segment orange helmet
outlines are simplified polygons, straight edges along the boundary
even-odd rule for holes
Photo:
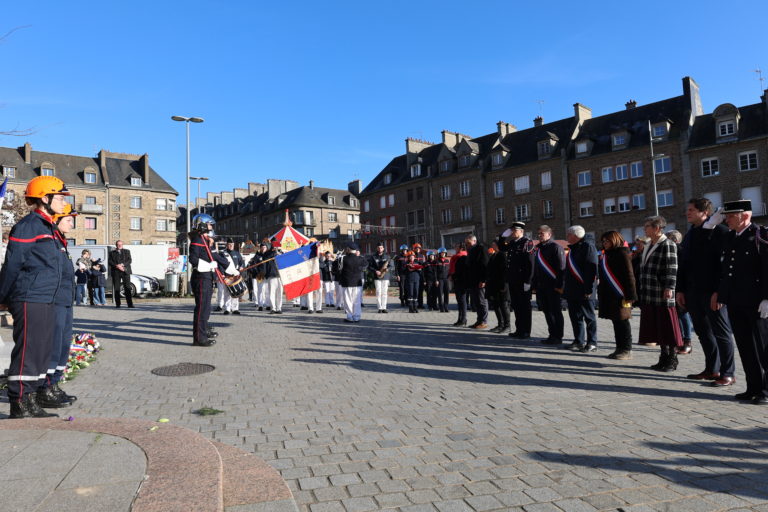
[[[412,247],[413,249],[420,248],[422,247],[420,243],[417,242],[412,245]]]
[[[50,194],[71,195],[63,181],[55,176],[39,176],[32,179],[27,185],[25,195],[28,198],[41,198]]]
[[[78,212],[74,210],[71,204],[67,203],[63,208],[63,212],[60,214],[55,214],[52,216],[54,224],[63,218],[70,216],[74,217],[78,215]]]
[[[409,250],[405,252],[405,256],[407,257],[415,255],[414,254],[414,252]]]

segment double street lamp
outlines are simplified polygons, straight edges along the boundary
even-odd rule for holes
[[[199,117],[187,117],[174,115],[170,119],[180,122],[185,122],[186,126],[186,225],[187,233],[191,228],[190,203],[190,138],[189,123],[200,123],[204,122],[204,119]],[[189,282],[190,273],[189,258],[189,239],[185,243],[185,254],[187,257],[187,282]]]
[[[198,211],[199,214],[200,212],[200,204],[199,206],[198,202],[200,199],[200,181],[206,181],[210,179],[207,177],[191,177],[188,179],[192,180],[196,180],[197,182],[197,194],[195,204]]]

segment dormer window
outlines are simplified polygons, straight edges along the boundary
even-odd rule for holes
[[[53,176],[55,175],[55,171],[53,167],[54,166],[43,165],[42,167],[41,165],[41,170],[40,175],[43,176]]]
[[[16,176],[16,169],[15,167],[7,166],[3,166],[3,176],[9,178],[15,178]]]
[[[550,142],[548,141],[543,141],[545,142],[540,142],[538,145],[538,152],[540,156],[549,155],[551,152],[552,146]]]
[[[336,204],[336,200],[334,196],[330,195],[328,195],[327,198],[327,203],[330,205],[334,205]]]
[[[349,203],[351,207],[358,207],[359,205],[358,200],[354,198],[350,198]]]
[[[391,183],[392,181],[392,177],[391,173],[388,173],[384,175],[383,180],[384,185],[392,184]]]
[[[615,134],[612,138],[614,148],[618,147],[622,147],[626,145],[627,141],[627,139],[626,134]]]
[[[462,155],[460,159],[460,166],[462,167],[466,167],[470,165],[471,159],[470,155]]]
[[[136,176],[132,176],[130,179],[130,185],[133,187],[142,187],[142,183],[143,183],[141,178]]]
[[[576,145],[576,153],[579,154],[583,154],[587,153],[588,149],[588,145],[587,142],[577,142]]]
[[[655,138],[661,138],[666,136],[667,134],[667,128],[666,124],[657,124],[652,127],[652,136]]]
[[[492,157],[492,165],[494,166],[498,166],[502,165],[503,161],[503,154],[501,153],[494,153]]]
[[[718,130],[719,136],[724,136],[733,135],[735,132],[735,123],[732,119],[728,121],[720,122],[718,125]]]
[[[440,163],[440,171],[443,172],[447,172],[451,170],[451,161],[449,160],[445,160]]]
[[[410,166],[410,174],[412,178],[413,178],[421,176],[421,164],[417,163]]]
[[[96,172],[86,171],[84,174],[84,182],[87,184],[95,184],[96,182]]]

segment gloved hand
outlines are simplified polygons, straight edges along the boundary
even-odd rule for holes
[[[725,215],[722,212],[723,208],[722,206],[718,208],[708,220],[704,222],[703,227],[705,229],[714,229],[718,225],[722,223],[725,219]]]
[[[511,228],[507,228],[502,234],[502,237],[506,238],[510,236],[511,236],[512,232],[513,232]]]
[[[523,289],[525,293],[526,292],[530,291],[531,287],[531,285],[526,283],[523,285]]]
[[[762,300],[759,305],[758,309],[760,316],[761,319],[767,319],[768,317],[768,300]]]

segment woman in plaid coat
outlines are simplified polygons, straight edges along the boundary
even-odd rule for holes
[[[639,343],[647,345],[661,345],[660,361],[650,368],[659,371],[672,371],[678,367],[676,348],[682,346],[682,341],[678,317],[675,307],[675,292],[677,269],[677,246],[664,235],[665,219],[660,216],[646,218],[644,225],[645,234],[650,238],[650,243],[646,245],[643,251],[640,267],[639,288],[638,293],[641,312]]]

